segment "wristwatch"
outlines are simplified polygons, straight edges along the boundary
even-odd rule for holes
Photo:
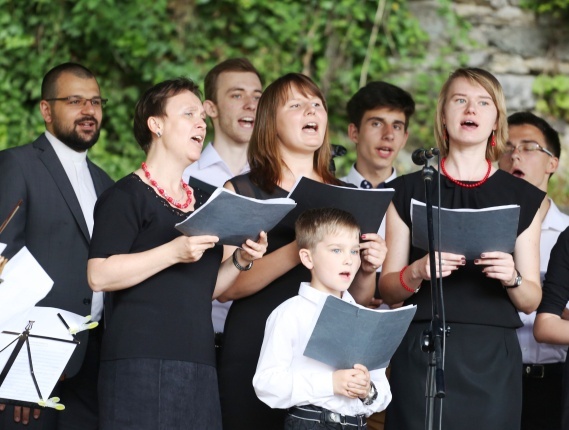
[[[367,397],[363,399],[360,399],[365,406],[370,405],[377,399],[378,395],[377,389],[372,381],[370,381],[370,389],[369,393]]]
[[[522,277],[520,273],[517,269],[515,269],[516,271],[517,276],[515,277],[514,284],[510,286],[507,286],[504,288],[509,289],[516,288],[520,286],[522,283]]]

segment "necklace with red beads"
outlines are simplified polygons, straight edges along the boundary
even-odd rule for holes
[[[449,175],[445,168],[445,163],[446,157],[441,159],[441,169],[444,175],[453,183],[459,186],[466,188],[474,188],[479,186],[486,182],[490,175],[492,166],[491,161],[487,158],[488,169],[483,179],[477,182],[473,183],[466,183],[458,180]]]
[[[186,202],[182,204],[178,200],[174,200],[172,197],[168,196],[164,189],[165,188],[160,187],[156,180],[152,179],[150,172],[148,170],[146,162],[142,162],[141,166],[144,173],[146,177],[150,183],[167,202],[173,206],[179,209],[184,209],[188,208],[192,200],[192,191],[188,185],[181,178],[180,182],[185,192],[187,197]]]

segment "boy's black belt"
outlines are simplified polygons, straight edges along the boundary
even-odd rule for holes
[[[289,409],[288,413],[294,417],[306,420],[317,421],[321,423],[333,423],[340,424],[344,426],[352,426],[358,429],[364,429],[367,421],[365,415],[357,415],[355,416],[343,415],[331,411],[327,409],[311,405],[307,406],[294,407]]]

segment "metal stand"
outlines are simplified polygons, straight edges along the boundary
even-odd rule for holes
[[[444,306],[442,296],[442,278],[435,277],[436,271],[433,220],[433,210],[431,198],[432,194],[432,182],[435,171],[429,164],[429,160],[425,158],[422,174],[425,185],[425,192],[427,216],[428,244],[431,278],[432,316],[430,329],[423,332],[421,349],[429,355],[426,389],[426,407],[425,426],[426,430],[440,429],[441,425],[442,400],[445,396],[444,365],[444,337],[447,332],[444,320]],[[439,258],[439,270],[441,265]]]

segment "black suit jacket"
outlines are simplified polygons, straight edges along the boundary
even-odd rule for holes
[[[20,198],[23,203],[0,237],[0,242],[8,244],[4,254],[9,259],[25,245],[52,279],[55,284],[48,294],[38,305],[61,308],[82,315],[90,314],[92,292],[88,285],[86,271],[90,238],[88,230],[79,202],[62,165],[47,138],[42,134],[35,142],[23,146],[0,151],[0,220],[4,220]],[[97,196],[114,183],[109,176],[92,162],[87,160]],[[81,332],[81,343],[76,349],[65,371],[68,377],[75,375],[79,369],[83,360],[87,339],[86,332]]]

